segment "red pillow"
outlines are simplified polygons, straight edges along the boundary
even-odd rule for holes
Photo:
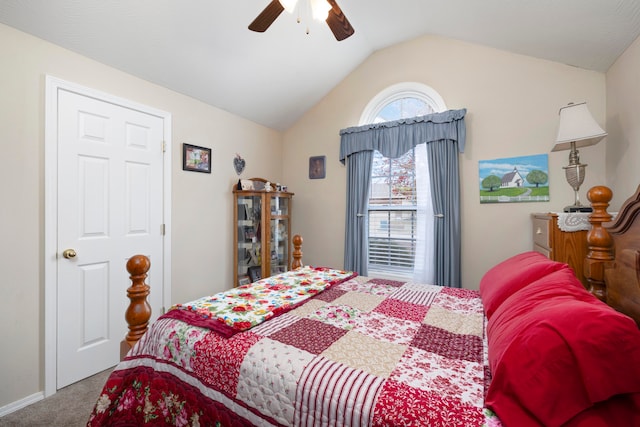
[[[486,405],[495,412],[504,424],[520,426],[537,425],[553,426],[565,424],[584,411],[617,395],[640,393],[640,332],[632,319],[612,309],[588,293],[570,271],[562,270],[550,274],[522,289],[504,301],[489,321],[487,328],[489,347],[489,360],[493,376],[487,395]]]
[[[620,395],[599,403],[579,414],[563,427],[609,427],[613,426],[620,427],[635,427],[640,426],[640,393]]]
[[[530,284],[507,298],[495,312],[487,324],[487,332],[489,348],[489,356],[490,368],[494,373],[504,353],[511,344],[511,338],[515,337],[527,327],[527,322],[540,316],[539,311],[552,301],[554,306],[561,301],[570,301],[575,299],[586,300],[593,302],[595,298],[585,290],[570,268],[566,268],[551,273]]]
[[[568,265],[551,260],[537,252],[529,251],[509,258],[498,264],[489,270],[482,278],[479,287],[481,297],[487,318],[490,319],[497,308],[511,295],[520,289],[545,276],[548,274],[561,269],[569,269]]]

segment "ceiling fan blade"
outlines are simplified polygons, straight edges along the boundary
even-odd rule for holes
[[[337,40],[341,41],[349,37],[356,32],[338,5],[335,0],[326,0],[332,7],[327,17],[326,22]]]
[[[270,4],[260,13],[248,27],[250,30],[258,32],[265,32],[269,27],[275,20],[285,9],[278,0],[272,0]]]

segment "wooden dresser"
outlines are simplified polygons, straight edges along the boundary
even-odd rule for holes
[[[587,252],[587,244],[586,240],[587,230],[573,231],[562,231],[558,226],[558,214],[554,213],[537,213],[532,214],[533,236],[533,250],[541,253],[555,261],[566,263],[575,271],[576,275],[585,286],[587,285],[583,272],[584,268],[584,262]]]

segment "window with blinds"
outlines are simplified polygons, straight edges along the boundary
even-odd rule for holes
[[[411,278],[413,274],[416,245],[417,219],[416,210],[415,153],[412,151],[397,159],[387,159],[379,151],[374,154],[368,210],[368,271],[381,277],[400,278]],[[378,123],[423,115],[446,110],[446,105],[440,95],[430,87],[414,82],[397,84],[386,89],[374,98],[367,107],[360,124]]]
[[[387,158],[377,151],[374,153],[368,211],[368,239],[369,259],[368,266],[369,272],[390,273],[400,276],[410,275],[413,271],[416,242],[416,203],[415,158],[413,149],[401,157],[396,159]]]

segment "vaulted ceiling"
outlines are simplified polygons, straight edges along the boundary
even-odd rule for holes
[[[283,12],[265,33],[252,32],[246,28],[271,0],[0,0],[0,22],[36,36],[111,66],[277,130],[287,129],[365,59],[379,49],[426,34],[439,35],[602,72],[606,71],[623,51],[640,35],[640,1],[630,0],[336,0],[355,29],[353,37],[337,42],[325,23],[307,20],[305,11],[300,12],[303,23],[296,23],[296,16]]]

